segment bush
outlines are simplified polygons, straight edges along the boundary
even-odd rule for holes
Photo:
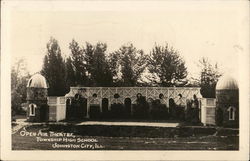
[[[169,118],[169,114],[166,106],[167,105],[161,104],[159,100],[157,100],[153,102],[152,108],[151,112],[150,112],[153,119],[167,119]]]
[[[96,119],[100,118],[101,115],[100,110],[100,106],[96,105],[91,105],[90,107],[90,111],[89,112],[90,118],[92,118]]]
[[[114,118],[124,118],[124,106],[123,105],[119,103],[118,104],[114,103],[116,104],[112,104],[111,107],[111,117]]]
[[[148,104],[144,103],[146,104],[137,104],[133,105],[134,109],[133,107],[134,111],[134,117],[140,119],[144,118],[148,118],[149,117],[149,113],[148,108],[149,110]]]

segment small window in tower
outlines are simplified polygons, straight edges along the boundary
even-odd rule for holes
[[[236,111],[235,107],[230,106],[228,109],[229,115],[229,120],[235,120],[235,111]]]
[[[36,106],[35,104],[30,104],[29,107],[29,115],[31,116],[35,116],[35,112]]]

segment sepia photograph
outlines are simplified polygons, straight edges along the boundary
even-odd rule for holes
[[[76,1],[72,3],[65,1],[1,1],[2,12],[1,67],[1,116],[2,130],[6,132],[1,135],[2,146],[6,136],[9,144],[5,150],[12,152],[53,152],[59,152],[56,157],[63,153],[88,152],[110,152],[90,159],[106,159],[115,152],[119,152],[124,157],[124,152],[135,152],[154,153],[161,152],[160,156],[152,155],[156,159],[168,159],[182,157],[177,155],[186,152],[194,153],[211,152],[210,158],[219,160],[224,157],[233,159],[238,158],[243,160],[248,158],[249,131],[249,64],[249,42],[247,36],[249,32],[249,3],[245,1],[155,1],[91,1]],[[218,157],[211,155],[215,152],[225,154]]]

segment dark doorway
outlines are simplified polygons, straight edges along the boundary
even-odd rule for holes
[[[109,100],[107,98],[103,98],[102,101],[102,117],[104,118],[108,118],[109,112],[108,108],[109,106]]]
[[[223,110],[221,108],[217,108],[216,113],[216,125],[221,126],[223,125]]]
[[[103,98],[102,101],[102,112],[104,113],[108,112],[109,100],[107,98]]]
[[[69,97],[66,101],[66,120],[69,120],[71,116],[71,101]]]
[[[82,119],[86,117],[87,111],[87,99],[83,97],[80,97],[79,100],[79,105],[80,103],[79,110],[79,116],[78,114],[79,119]]]
[[[169,101],[169,115],[171,119],[176,119],[177,115],[176,117],[176,106],[175,102],[173,98],[170,98]]]
[[[49,114],[48,110],[48,106],[46,105],[42,105],[40,109],[40,118],[41,122],[49,121],[48,120],[48,112]]]
[[[124,102],[125,108],[125,115],[126,117],[130,117],[131,115],[131,107],[132,103],[131,105],[131,99],[129,98],[125,98]]]

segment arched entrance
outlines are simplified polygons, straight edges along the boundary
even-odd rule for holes
[[[71,116],[71,102],[70,98],[67,98],[66,103],[66,120],[69,120]]]
[[[44,122],[47,121],[48,121],[48,112],[49,114],[48,110],[48,106],[46,104],[42,104],[44,105],[41,105],[40,112],[40,121]]]
[[[102,116],[103,118],[107,118],[108,116],[109,111],[108,110],[109,104],[109,100],[107,98],[103,98],[102,101]]]
[[[124,102],[125,108],[125,115],[126,117],[130,117],[131,115],[131,105],[132,107],[131,99],[129,98],[125,98]]]
[[[80,106],[79,111],[79,116],[78,114],[79,119],[85,118],[87,113],[87,99],[82,97],[80,97],[79,102]]]

